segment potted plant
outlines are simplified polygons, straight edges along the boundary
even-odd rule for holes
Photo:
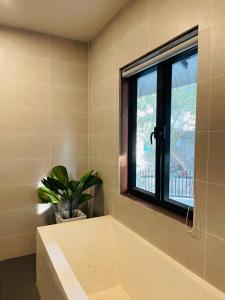
[[[55,166],[51,171],[47,179],[42,179],[43,186],[38,189],[38,195],[42,202],[52,203],[56,206],[57,210],[55,214],[57,223],[65,222],[83,219],[88,217],[79,209],[80,205],[91,199],[93,196],[88,193],[84,193],[85,191],[94,186],[98,188],[102,181],[98,174],[93,172],[93,170],[88,171],[87,173],[78,180],[70,180],[68,174],[66,167],[62,166]]]

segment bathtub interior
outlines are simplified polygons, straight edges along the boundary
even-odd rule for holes
[[[124,226],[110,217],[103,217],[96,221],[92,222],[81,222],[75,226],[72,225],[66,229],[58,227],[53,233],[55,238],[74,273],[90,300],[122,300],[179,299],[208,300],[221,299],[221,293],[187,270],[146,241]]]

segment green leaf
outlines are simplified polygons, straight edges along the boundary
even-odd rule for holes
[[[43,201],[42,202],[52,203],[56,204],[60,202],[61,200],[59,196],[55,193],[46,187],[40,187],[38,190],[38,194],[39,198]]]
[[[86,190],[95,185],[103,183],[102,182],[102,181],[100,177],[98,177],[95,173],[94,175],[90,174],[83,183],[81,190],[82,192]]]
[[[79,201],[79,205],[80,205],[89,200],[93,197],[91,194],[81,194]]]
[[[72,181],[69,181],[68,185],[69,187],[72,191],[76,191],[77,188],[80,182],[81,181],[70,180]]]
[[[47,180],[49,184],[52,188],[63,190],[66,190],[67,188],[67,186],[63,183],[56,179],[55,178],[47,177]]]
[[[59,165],[59,166],[54,167],[51,172],[50,175],[50,177],[55,179],[66,185],[68,184],[68,173],[66,167],[62,166]]]

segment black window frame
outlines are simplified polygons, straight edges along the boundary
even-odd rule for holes
[[[169,198],[169,175],[170,153],[170,131],[171,109],[172,74],[172,65],[178,61],[185,59],[193,55],[198,54],[198,47],[197,45],[164,61],[160,62],[156,65],[129,77],[127,80],[129,97],[128,98],[128,156],[127,193],[131,194],[137,197],[173,211],[186,217],[189,211],[188,218],[193,220],[193,208],[178,202]],[[136,122],[137,100],[137,79],[154,71],[157,70],[157,101],[156,124],[155,130],[156,144],[156,156],[155,179],[155,194],[136,187]]]

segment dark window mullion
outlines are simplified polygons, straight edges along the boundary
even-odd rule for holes
[[[137,78],[135,75],[131,80],[130,85],[129,116],[129,121],[128,119],[129,127],[129,134],[128,138],[129,142],[129,148],[128,146],[129,151],[128,156],[129,161],[128,176],[130,178],[128,188],[131,192],[136,185],[136,138],[137,122],[136,118],[137,106]]]
[[[163,201],[169,198],[169,179],[170,157],[170,132],[171,110],[171,99],[172,77],[172,65],[171,63],[167,63],[164,67],[164,85],[163,108],[163,115],[164,131],[163,148],[162,152],[163,158],[164,163],[163,164],[164,167],[162,171],[163,171],[163,184],[162,182],[163,188],[162,187],[163,193]]]

